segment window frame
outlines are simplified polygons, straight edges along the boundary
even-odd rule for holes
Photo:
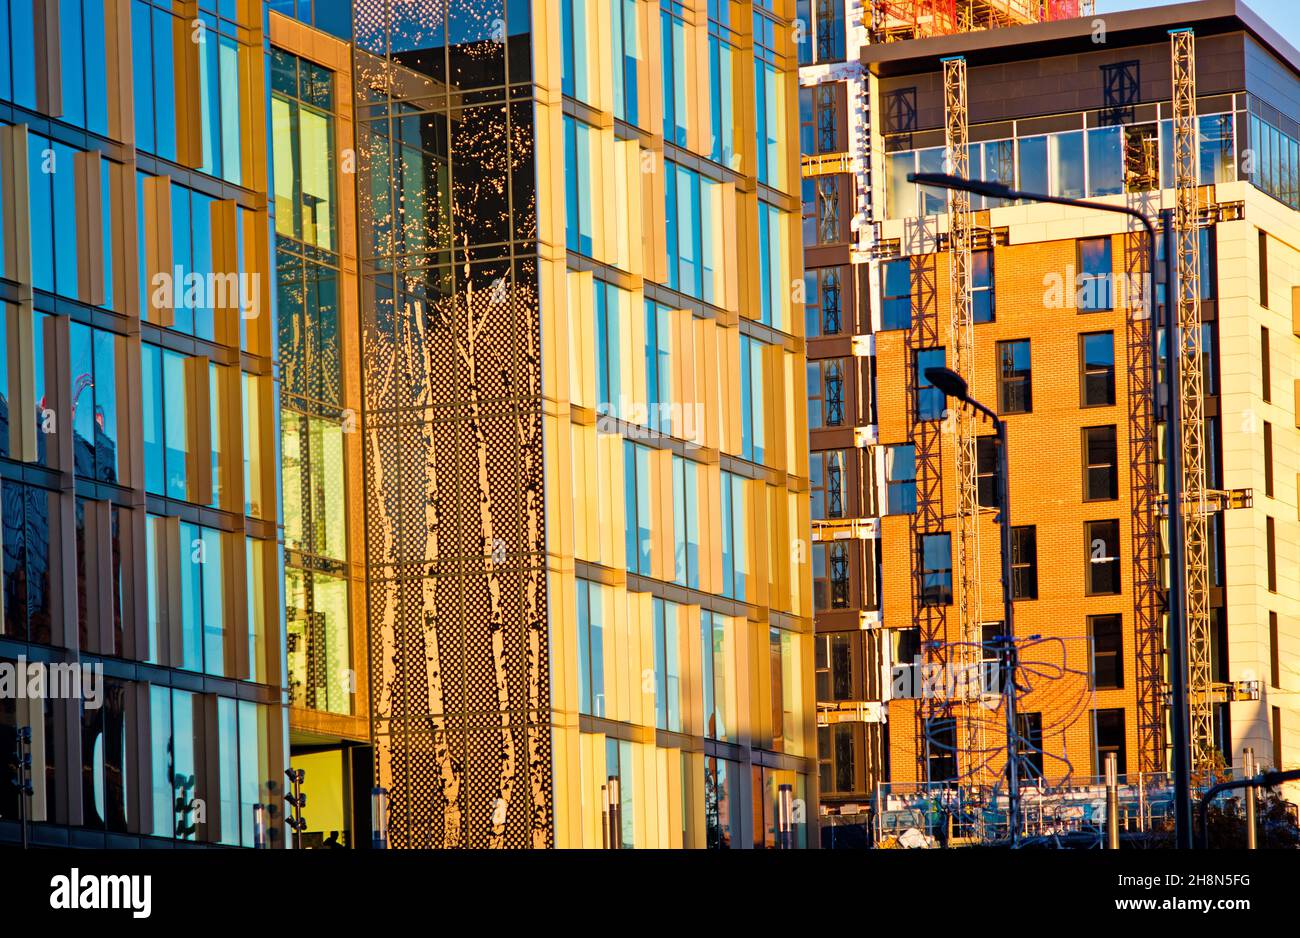
[[[1080,408],[1090,408],[1114,406],[1117,400],[1114,332],[1109,330],[1079,334],[1079,358]],[[1099,370],[1089,364],[1087,347],[1089,338],[1110,337],[1110,365],[1104,370]],[[1098,402],[1089,400],[1088,379],[1101,374],[1107,381],[1108,393],[1104,401]]]
[[[1083,502],[1104,502],[1119,499],[1119,462],[1117,425],[1105,425],[1081,427]],[[1094,435],[1099,432],[1103,435],[1109,430],[1110,462],[1095,462],[1092,448]],[[1106,494],[1095,494],[1093,486],[1093,471],[1104,470],[1109,466],[1109,484],[1105,490]],[[1105,446],[1104,438],[1100,445]]]
[[[998,393],[998,415],[1012,415],[1029,414],[1033,412],[1032,377],[1032,348],[1030,338],[1000,340],[996,344]],[[1012,408],[1009,404],[1009,397],[1015,388],[1023,388],[1023,407]],[[1022,345],[1025,350],[1027,358],[1026,367],[1018,372],[1014,367],[1015,354]],[[1010,363],[1013,369],[1008,371],[1008,351],[1011,355]]]
[[[1122,564],[1120,539],[1121,535],[1119,519],[1095,519],[1084,521],[1085,576],[1084,591],[1086,596],[1102,596],[1121,595],[1123,590]],[[1100,540],[1106,544],[1110,539],[1100,535],[1102,530],[1106,530],[1113,525],[1114,541],[1106,548],[1114,552],[1101,557],[1094,556],[1094,542]],[[1105,572],[1098,574],[1097,569],[1103,566],[1112,572],[1114,583],[1114,589],[1098,588],[1098,576],[1106,576]]]

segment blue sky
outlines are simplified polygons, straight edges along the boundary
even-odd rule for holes
[[[1246,5],[1295,47],[1300,48],[1300,18],[1297,14],[1296,0],[1245,0]],[[1096,7],[1098,13],[1171,5],[1163,0],[1097,0]]]

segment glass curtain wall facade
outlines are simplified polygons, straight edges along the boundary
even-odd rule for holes
[[[282,365],[281,430],[287,656],[292,765],[305,771],[302,786],[311,804],[302,840],[304,847],[368,844],[371,779],[364,601],[361,477],[360,382],[355,164],[351,48],[348,43],[273,11],[270,16],[270,117],[275,208],[279,359]]]
[[[806,846],[807,812],[816,799],[812,713],[811,584],[807,576],[807,467],[800,240],[794,143],[797,126],[794,2],[560,0],[559,61],[537,61],[539,151],[553,155],[538,166],[543,270],[552,279],[541,306],[546,337],[554,336],[544,363],[552,700],[556,761],[556,839],[565,846],[760,848],[778,843],[778,798],[784,785],[793,793],[792,843]],[[536,24],[535,49],[552,24]]]
[[[814,802],[811,664],[811,584],[806,576],[807,468],[800,292],[793,3],[627,2],[527,2],[355,4],[354,25],[360,244],[366,595],[376,781],[390,790],[392,845],[456,847],[765,847],[787,839],[777,805],[789,785],[791,843],[805,845],[807,804]]]
[[[202,0],[182,17],[169,4],[145,2],[35,4],[0,3],[0,202],[3,212],[0,282],[0,502],[3,506],[3,619],[0,623],[0,665],[80,665],[94,676],[77,694],[51,683],[33,699],[6,693],[0,701],[0,752],[13,753],[16,731],[30,726],[35,793],[28,813],[33,843],[133,847],[152,840],[254,846],[254,806],[265,805],[268,846],[283,846],[282,803],[286,742],[277,421],[279,391],[268,198],[264,21],[231,3]],[[0,788],[0,841],[19,840],[19,797],[7,783]]]

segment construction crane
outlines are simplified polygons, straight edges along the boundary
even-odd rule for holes
[[[954,567],[958,633],[962,642],[964,674],[975,674],[979,666],[982,617],[982,605],[978,527],[979,515],[975,416],[965,408],[958,407],[945,416],[954,431],[954,458],[956,485],[956,519]],[[948,191],[951,366],[969,385],[974,386],[974,364],[971,261],[973,230],[970,192],[954,189]],[[968,179],[969,167],[966,60],[959,56],[942,59],[945,109],[945,144],[950,173]],[[967,734],[966,752],[982,751],[982,740],[977,738],[984,723],[965,714],[958,731]],[[963,696],[963,711],[971,695],[971,687]]]
[[[1204,772],[1214,765],[1213,691],[1211,659],[1208,518],[1212,503],[1207,492],[1204,426],[1204,390],[1198,218],[1194,33],[1190,28],[1171,31],[1172,111],[1175,205],[1173,222],[1174,256],[1177,272],[1176,312],[1180,338],[1178,349],[1165,352],[1178,355],[1178,394],[1181,418],[1182,504],[1171,508],[1182,512],[1186,579],[1187,655],[1190,725],[1191,766],[1194,772]]]

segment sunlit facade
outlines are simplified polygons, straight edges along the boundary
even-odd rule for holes
[[[871,266],[882,478],[881,604],[887,666],[894,678],[960,653],[961,644],[979,638],[984,662],[1001,625],[995,448],[987,424],[976,439],[980,611],[964,631],[958,621],[953,447],[942,394],[925,379],[924,368],[953,362],[952,295],[945,195],[907,182],[906,172],[942,169],[945,146],[942,58],[968,56],[969,175],[1027,191],[1131,206],[1156,217],[1175,203],[1170,30],[1189,26],[1195,35],[1196,79],[1193,168],[1199,209],[1195,229],[1203,382],[1205,486],[1222,508],[1208,512],[1207,539],[1210,753],[1222,772],[1241,771],[1247,746],[1259,765],[1288,766],[1295,762],[1296,546],[1296,321],[1289,306],[1296,281],[1296,95],[1300,62],[1249,9],[1201,2],[1180,7],[1176,20],[1158,8],[1108,16],[1106,49],[1094,44],[1087,21],[1056,25],[1057,57],[1043,58],[1034,44],[1050,27],[1034,26],[872,47],[862,51],[879,120],[872,132],[875,239]],[[1014,615],[1022,668],[1034,676],[1020,698],[1018,731],[1030,781],[1050,789],[1098,785],[1111,754],[1126,785],[1160,787],[1170,765],[1165,537],[1158,498],[1163,489],[1165,421],[1152,411],[1151,293],[1145,292],[1146,245],[1140,228],[1111,213],[974,197],[971,303],[974,357],[972,394],[1004,416],[1008,425]],[[1005,765],[1006,731],[973,708],[943,710],[921,682],[893,682],[885,690],[889,728],[886,780],[896,794],[941,787],[974,791]],[[1165,317],[1166,244],[1158,246],[1154,316]],[[1060,71],[1061,89],[1026,97],[1046,68]]]
[[[282,383],[280,420],[285,562],[284,587],[291,764],[304,772],[302,785],[310,804],[302,837],[303,847],[367,845],[369,839],[372,762],[369,736],[362,544],[359,338],[355,167],[349,17],[335,17],[323,25],[342,34],[336,36],[278,12],[285,4],[273,4],[269,19],[271,160],[275,198],[277,321]],[[288,6],[310,23],[310,8]]]
[[[256,7],[203,0],[195,24],[148,0],[106,4],[63,3],[38,22],[21,2],[0,7],[0,133],[4,428],[0,428],[5,580],[0,662],[80,660],[105,666],[107,704],[0,699],[0,749],[11,752],[18,727],[33,727],[32,831],[37,842],[136,846],[148,838],[285,847],[285,767],[305,771],[304,847],[366,846],[372,786],[386,788],[391,847],[803,847],[815,798],[805,394],[792,2],[365,2],[279,1]],[[0,790],[0,840],[18,840],[17,798]],[[46,57],[39,36],[59,36],[59,58]]]
[[[567,2],[527,3],[356,5],[354,15],[361,240],[367,602],[376,778],[391,793],[390,833],[395,846],[727,847],[776,846],[783,785],[792,844],[804,845],[811,777],[810,586],[803,569],[806,469],[799,292],[793,48],[787,4]]]
[[[27,821],[34,844],[133,846],[181,841],[254,846],[256,804],[279,805],[287,756],[277,430],[279,387],[275,347],[261,9],[203,0],[182,17],[168,3],[0,3],[0,202],[3,206],[0,372],[0,496],[3,502],[3,616],[0,656],[4,664],[80,662],[103,674],[102,700],[51,693],[35,700],[7,691],[0,700],[0,749],[8,766],[19,727],[30,727],[34,786]],[[0,841],[19,840],[19,799],[7,776],[0,788]],[[266,814],[268,844],[282,844],[278,814]]]

